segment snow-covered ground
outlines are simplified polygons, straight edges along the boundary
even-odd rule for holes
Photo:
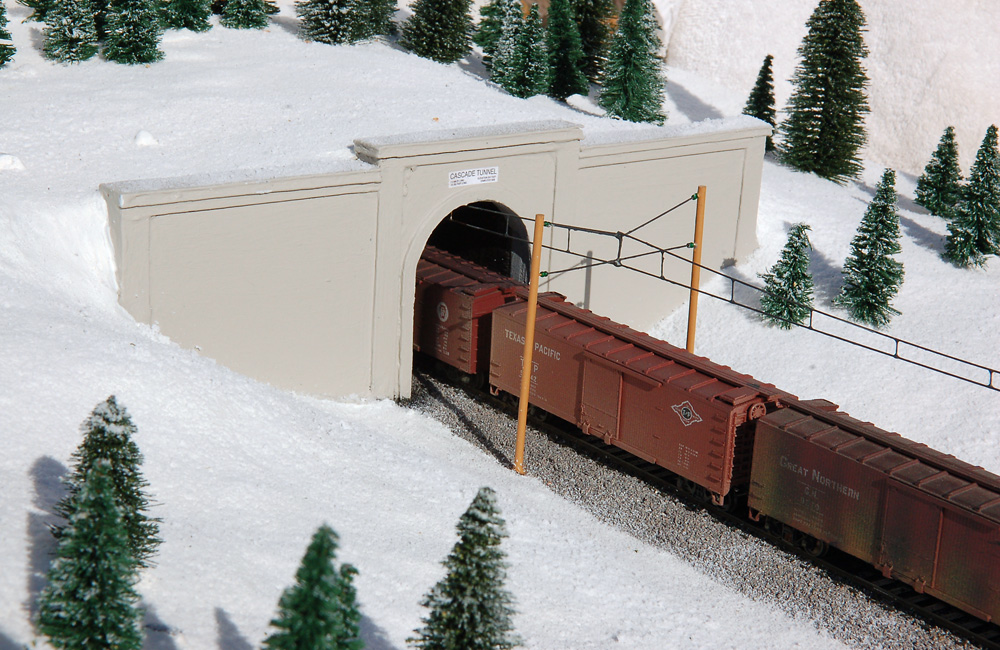
[[[454,523],[482,484],[496,488],[509,528],[510,587],[518,602],[517,628],[530,648],[816,648],[837,646],[809,621],[796,621],[728,590],[676,559],[597,522],[531,478],[518,477],[429,419],[388,401],[324,401],[283,392],[238,375],[136,323],[118,305],[100,183],[191,174],[286,173],[344,164],[354,138],[539,119],[562,119],[582,124],[588,134],[635,127],[603,120],[585,97],[567,107],[547,99],[515,100],[481,81],[475,61],[442,66],[381,44],[335,47],[299,42],[289,6],[265,32],[169,32],[164,38],[165,62],[132,68],[96,60],[74,66],[51,65],[39,55],[39,25],[22,22],[27,10],[7,2],[18,57],[0,72],[0,439],[0,650],[13,650],[36,640],[29,618],[53,549],[46,525],[82,421],[97,402],[114,393],[133,415],[164,540],[155,566],[138,585],[151,623],[172,633],[151,632],[147,648],[245,650],[261,643],[281,590],[289,584],[312,531],[325,520],[342,536],[341,559],[355,564],[368,648],[401,648],[423,613],[417,602],[443,572],[439,564],[454,542]],[[697,351],[805,397],[827,397],[856,415],[1000,472],[998,394],[882,359],[809,333],[777,331],[734,309],[703,299]],[[902,180],[906,277],[892,333],[996,367],[1000,347],[998,262],[986,270],[959,271],[938,260],[944,225],[909,204],[912,180]],[[789,223],[805,221],[813,225],[814,265],[821,306],[836,292],[838,270],[880,169],[871,168],[863,183],[841,187],[767,163],[760,209],[760,251],[730,271],[749,279],[776,259]],[[744,96],[675,67],[668,99],[671,125],[739,111]],[[670,341],[683,341],[683,315],[673,314],[657,330]]]
[[[858,0],[869,23],[865,37],[870,53],[864,63],[870,80],[868,95],[872,112],[867,121],[869,129],[868,157],[875,162],[919,175],[948,124],[955,126],[962,163],[967,170],[989,125],[1000,121],[1000,59],[997,55],[1000,4],[991,0]],[[798,47],[807,30],[805,24],[818,2],[814,0],[653,0],[664,23],[669,64],[694,72],[725,86],[745,102],[766,54],[773,54],[776,98],[779,111],[787,105]]]

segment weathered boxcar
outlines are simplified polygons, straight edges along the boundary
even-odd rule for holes
[[[988,621],[1000,621],[1000,476],[996,475],[836,411],[834,405],[824,401],[798,402],[790,399],[789,407],[772,413],[757,421],[749,503],[752,509],[876,566],[888,577],[892,577]]]
[[[414,312],[414,349],[430,356],[469,375],[485,372],[488,361],[492,312],[498,307],[516,299],[513,294],[514,287],[519,285],[509,278],[437,249],[428,248],[417,266]]]
[[[539,295],[530,395],[530,403],[580,427],[583,432],[597,436],[708,490],[717,504],[734,489],[745,489],[749,480],[753,430],[751,421],[762,416],[787,394],[765,384],[567,302],[557,293]],[[515,395],[519,393],[527,304],[519,301],[494,311],[490,371],[490,385]]]

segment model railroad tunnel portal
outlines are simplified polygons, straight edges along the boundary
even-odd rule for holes
[[[543,122],[355,140],[356,158],[314,174],[248,175],[241,180],[207,185],[201,177],[121,182],[101,186],[108,206],[120,302],[139,322],[154,324],[168,337],[237,371],[284,389],[320,396],[408,397],[412,370],[413,303],[417,261],[428,243],[520,280],[527,280],[530,220],[539,212],[552,221],[605,230],[627,230],[685,199],[701,184],[709,188],[703,261],[709,267],[746,256],[756,247],[755,228],[764,146],[769,126],[742,116],[695,128],[653,128],[612,140],[584,140],[580,126],[562,122]],[[644,329],[685,300],[684,291],[616,269],[596,266],[586,272],[549,276],[542,286],[619,321]],[[673,214],[646,233],[650,241],[684,243],[692,237],[694,207],[686,214]],[[543,269],[583,268],[580,257],[554,251],[566,243],[548,229]],[[615,254],[608,242],[575,239],[574,248],[604,259]],[[689,272],[689,264],[677,262],[666,271],[681,281]]]

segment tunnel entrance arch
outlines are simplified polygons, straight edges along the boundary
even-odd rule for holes
[[[429,237],[427,244],[464,258],[521,282],[527,282],[530,265],[530,245],[525,225],[516,213],[502,204],[494,201],[476,201],[453,210],[442,220]]]

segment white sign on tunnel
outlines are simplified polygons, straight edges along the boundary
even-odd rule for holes
[[[448,183],[449,188],[458,187],[468,185],[486,183],[494,183],[498,181],[499,166],[489,167],[449,172]]]

